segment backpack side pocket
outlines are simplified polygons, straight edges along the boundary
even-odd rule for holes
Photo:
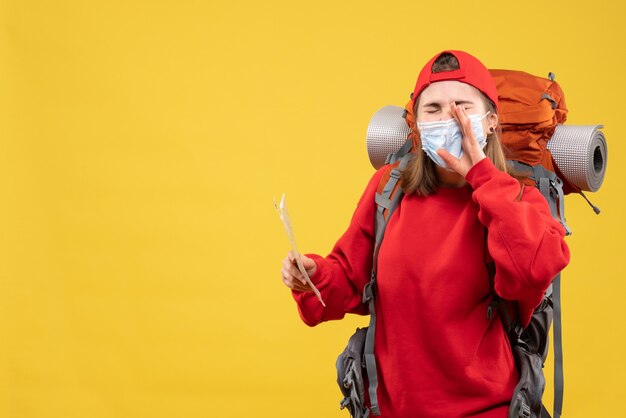
[[[369,410],[365,405],[365,386],[366,370],[364,360],[364,353],[365,341],[368,327],[357,328],[356,332],[351,336],[346,347],[338,357],[336,362],[337,376],[337,382],[344,397],[340,403],[341,409],[347,408],[353,418],[367,418],[369,414]]]
[[[542,406],[541,400],[545,386],[545,380],[542,368],[542,360],[539,354],[531,353],[528,349],[525,344],[521,343],[512,347],[514,359],[519,373],[520,379],[515,389],[509,410],[509,418],[533,418],[540,417]]]

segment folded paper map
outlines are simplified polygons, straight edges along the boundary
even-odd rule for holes
[[[323,306],[326,306],[322,299],[320,292],[312,282],[305,269],[298,251],[297,248],[292,224],[289,216],[285,199],[285,194],[283,194],[280,204],[277,204],[274,198],[274,203],[287,234],[292,249],[292,253],[296,261],[297,267]]]

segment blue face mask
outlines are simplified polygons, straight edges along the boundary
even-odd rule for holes
[[[462,141],[462,132],[458,124],[455,119],[448,119],[450,120],[440,121],[417,123],[420,133],[422,148],[431,159],[437,164],[448,169],[447,165],[436,152],[441,147],[457,158],[461,158],[463,154]],[[490,113],[488,110],[487,114],[481,115],[467,115],[471,122],[472,130],[481,148],[485,147],[487,141],[481,121]]]

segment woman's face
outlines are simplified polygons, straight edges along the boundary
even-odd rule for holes
[[[431,84],[421,92],[419,99],[416,117],[418,122],[427,122],[447,120],[452,119],[453,115],[451,105],[452,101],[456,102],[456,105],[464,107],[468,115],[477,114],[483,116],[487,111],[481,92],[478,89],[468,84],[453,80],[446,80]],[[488,132],[490,127],[494,127],[497,122],[497,116],[490,113],[488,118],[482,120],[484,131]]]

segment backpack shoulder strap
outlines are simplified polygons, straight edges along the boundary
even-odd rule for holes
[[[553,412],[554,418],[561,418],[564,390],[561,310],[560,272],[558,273],[546,293],[546,297],[552,305],[553,312],[554,372],[554,405]],[[539,164],[532,166],[516,161],[508,161],[516,170],[529,172],[536,186],[549,204],[552,217],[560,222],[565,229],[568,236],[572,233],[566,223],[564,213],[564,205],[563,184],[560,178],[553,172]],[[510,316],[511,310],[506,308],[504,301],[497,296],[493,287],[493,278],[495,274],[495,267],[494,263],[487,263],[492,287],[493,299],[488,308],[488,319],[493,313],[495,307],[499,308],[509,338],[512,343],[521,337],[523,329],[516,318]],[[549,415],[544,407],[545,414]]]
[[[413,147],[413,142],[412,138],[408,138],[399,150],[394,153],[388,154],[386,160],[385,164],[392,164],[398,161],[403,157],[410,152]]]
[[[401,189],[399,180],[402,173],[415,155],[410,152],[413,146],[412,140],[408,139],[400,149],[396,152],[387,156],[386,162],[389,166],[380,181],[375,198],[375,202],[377,206],[375,225],[376,237],[384,232],[386,225],[386,221],[395,209],[403,195]],[[382,242],[382,234],[380,239]],[[377,241],[378,245],[381,244]]]
[[[529,173],[536,186],[549,204],[550,210],[553,218],[559,221],[566,231],[566,235],[571,235],[571,231],[566,222],[564,211],[564,203],[563,182],[554,172],[545,168],[540,164],[532,166],[526,164],[518,161],[508,160],[509,164],[517,171]]]
[[[380,415],[377,394],[378,378],[377,380],[376,362],[374,354],[374,340],[376,325],[375,296],[378,252],[383,239],[388,220],[399,204],[404,194],[401,189],[399,180],[403,171],[414,156],[410,151],[411,140],[408,140],[398,153],[392,155],[387,158],[388,161],[394,160],[381,180],[375,199],[376,204],[375,231],[375,242],[372,269],[370,280],[365,286],[363,292],[363,302],[368,304],[370,315],[370,321],[366,336],[364,348],[364,358],[369,384],[368,392],[370,401],[370,410],[373,415]],[[396,154],[403,152],[399,159]]]

